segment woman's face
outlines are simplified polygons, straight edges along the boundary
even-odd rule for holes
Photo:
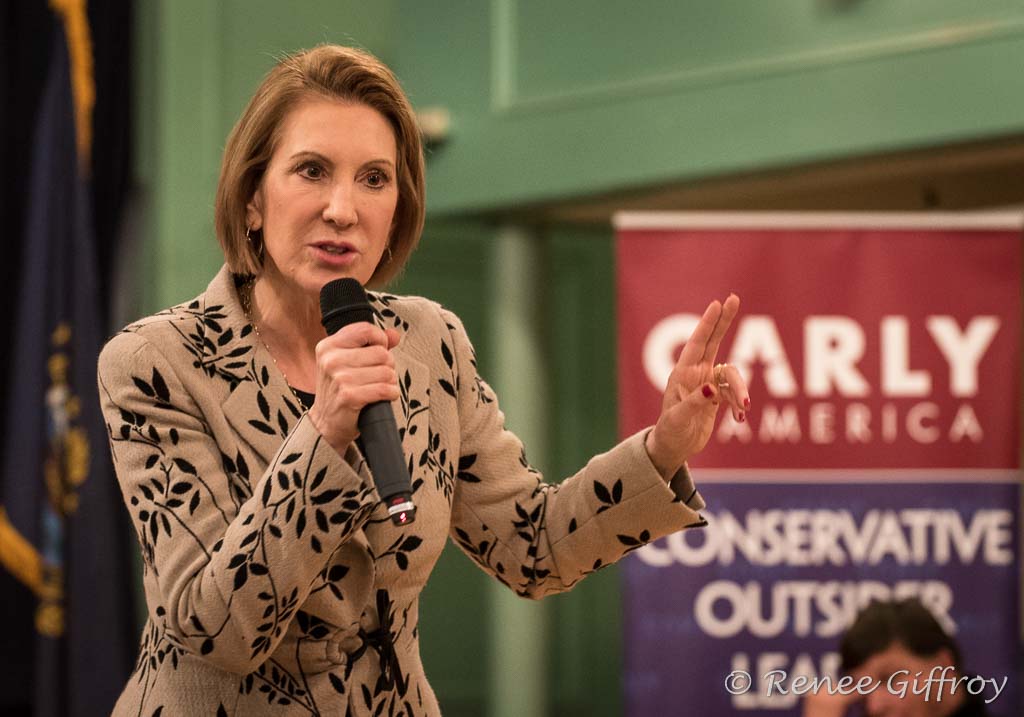
[[[396,140],[390,124],[379,112],[366,105],[321,98],[306,98],[284,119],[278,144],[261,182],[246,210],[249,228],[261,231],[265,247],[264,276],[284,283],[278,290],[300,290],[317,298],[321,287],[333,278],[352,277],[364,285],[373,274],[388,242],[398,197]]]
[[[932,717],[936,715],[947,714],[967,695],[962,682],[955,693],[951,692],[951,683],[932,684],[930,693],[925,692],[929,676],[934,675],[936,680],[945,673],[940,672],[947,667],[952,674],[952,656],[948,650],[940,649],[934,657],[920,657],[895,640],[888,648],[873,655],[852,674],[855,681],[867,675],[876,688],[868,692],[865,698],[865,711],[868,717]]]

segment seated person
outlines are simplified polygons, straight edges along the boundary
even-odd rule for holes
[[[863,694],[856,690],[846,695],[823,690],[805,695],[803,717],[846,717],[861,714],[872,717],[982,717],[988,714],[983,695],[970,695],[963,682],[955,682],[963,674],[959,647],[945,632],[931,612],[916,599],[874,602],[861,611],[842,639],[840,649],[842,673],[853,677],[854,683],[865,675],[880,686]],[[934,684],[929,694],[914,694],[912,684],[918,672],[919,687],[935,668],[952,667],[945,673],[946,681]]]

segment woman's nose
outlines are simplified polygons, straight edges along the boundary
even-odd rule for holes
[[[342,227],[348,227],[358,222],[358,214],[356,210],[354,188],[351,183],[339,181],[332,184],[323,213],[323,219]]]

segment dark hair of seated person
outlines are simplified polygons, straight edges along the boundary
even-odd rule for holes
[[[943,648],[949,651],[956,671],[961,671],[961,658],[959,648],[953,640],[943,629],[933,614],[915,598],[894,601],[874,601],[861,612],[843,637],[840,647],[841,664],[844,672],[849,672],[861,666],[874,655],[884,651],[895,642],[901,644],[910,652],[920,657],[935,655]]]

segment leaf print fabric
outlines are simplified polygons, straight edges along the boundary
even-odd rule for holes
[[[524,448],[516,436],[505,429],[503,416],[489,386],[478,374],[474,350],[457,316],[442,311],[449,336],[441,338],[439,351],[446,366],[451,353],[460,372],[455,376],[461,443],[456,497],[452,513],[452,538],[475,562],[522,597],[537,598],[569,589],[586,575],[621,558],[624,554],[651,540],[684,527],[704,523],[698,514],[680,501],[651,466],[640,434],[590,461],[584,469],[561,484],[544,483],[541,476],[528,465]]]
[[[602,455],[562,485],[546,484],[528,464],[522,444],[505,429],[496,397],[477,371],[471,345],[457,317],[424,299],[371,294],[376,323],[405,333],[394,355],[401,396],[393,404],[420,518],[413,526],[394,526],[380,504],[367,466],[356,444],[339,456],[318,434],[252,330],[238,301],[235,279],[224,268],[198,299],[131,324],[106,345],[98,365],[101,400],[118,478],[142,552],[149,619],[141,638],[139,660],[114,714],[336,715],[438,715],[439,708],[419,660],[417,599],[448,537],[482,568],[521,595],[534,598],[569,588],[583,577],[654,538],[699,522],[702,504],[685,470],[668,486],[651,466],[639,434]]]

